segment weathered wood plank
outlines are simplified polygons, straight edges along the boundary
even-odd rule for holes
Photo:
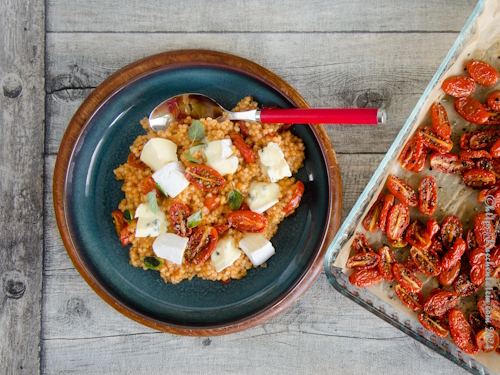
[[[163,51],[190,48],[202,48],[220,50],[247,58],[269,69],[292,85],[314,107],[345,107],[386,106],[388,117],[387,125],[376,127],[334,126],[327,130],[338,153],[381,153],[386,152],[455,39],[456,34],[289,34],[220,34],[215,37],[211,34],[144,34],[47,34],[47,87],[50,97],[47,116],[49,120],[47,142],[50,152],[56,151],[65,128],[73,111],[88,93],[88,90],[77,90],[96,86],[116,70],[142,57]],[[65,119],[58,119],[59,124],[53,124],[51,119],[57,117],[57,113],[64,113]],[[66,109],[62,109],[65,102],[72,104]]]
[[[22,1],[0,0],[0,29],[2,33],[0,45],[0,115],[2,119],[0,143],[0,210],[2,217],[0,224],[0,370],[2,374],[24,373],[29,374],[39,373],[40,356],[39,358],[42,272],[43,189],[44,111],[44,3],[40,1]]]
[[[68,32],[95,31],[128,32],[208,32],[212,33],[229,32],[256,32],[261,33],[289,31],[312,32],[338,32],[369,31],[384,32],[424,30],[429,31],[459,31],[472,11],[477,1],[473,0],[458,0],[451,2],[444,0],[439,0],[411,3],[387,0],[381,1],[359,0],[342,2],[289,0],[270,2],[255,0],[245,1],[244,5],[239,2],[226,0],[208,5],[202,0],[188,0],[180,2],[164,2],[157,0],[138,2],[130,0],[122,1],[118,7],[112,2],[88,0],[82,0],[67,2],[63,0],[49,0],[47,4],[47,31]]]

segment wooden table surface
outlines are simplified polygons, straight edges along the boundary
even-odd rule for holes
[[[475,0],[336,1],[331,0],[219,1],[188,0],[172,2],[153,0],[115,2],[103,0],[0,0],[0,28],[3,32],[0,48],[1,157],[0,174],[1,199],[0,242],[0,374],[118,374],[182,373],[215,374],[365,374],[464,374],[463,370],[334,291],[323,272],[306,294],[285,312],[266,323],[240,333],[210,338],[183,337],[157,332],[124,317],[97,296],[73,267],[59,236],[53,212],[52,177],[59,144],[70,118],[89,93],[114,71],[142,57],[165,51],[191,48],[212,49],[238,55],[262,65],[287,81],[314,107],[385,106],[388,123],[378,127],[329,126],[328,133],[337,152],[343,178],[345,218],[455,40],[476,4]]]

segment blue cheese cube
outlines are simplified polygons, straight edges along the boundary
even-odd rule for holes
[[[148,237],[156,237],[161,234],[166,232],[166,223],[165,214],[161,211],[156,214],[153,213],[149,205],[150,204],[140,204],[135,213],[135,218],[138,218],[135,235],[135,237],[139,238]]]
[[[291,177],[291,170],[284,157],[284,155],[278,144],[271,142],[261,150],[258,151],[258,153],[262,169],[263,169],[264,174],[267,174],[272,182],[276,182],[286,177]]]
[[[250,186],[248,194],[247,202],[249,205],[250,210],[261,214],[274,205],[279,202],[278,196],[280,189],[278,184],[274,183],[269,184],[262,182],[254,182]]]
[[[218,241],[214,251],[211,256],[211,264],[216,268],[216,272],[220,272],[231,265],[239,258],[241,254],[240,250],[236,248],[235,243],[235,239],[232,237],[226,237]]]

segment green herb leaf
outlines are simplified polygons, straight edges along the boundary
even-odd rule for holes
[[[228,202],[230,206],[233,210],[238,210],[242,204],[243,196],[240,192],[234,189],[229,193],[228,198]]]
[[[188,228],[193,228],[197,226],[201,221],[203,216],[201,210],[199,210],[197,211],[187,218],[187,224]]]
[[[154,183],[157,189],[166,197],[168,197],[168,194],[163,190],[159,184],[155,182],[156,183]]]
[[[195,152],[200,148],[202,147],[206,147],[206,144],[204,143],[199,143],[189,149],[189,155],[193,154]]]
[[[155,256],[147,256],[143,258],[144,265],[148,268],[153,270],[157,269],[163,264],[162,260],[158,258]]]
[[[184,155],[190,162],[199,164],[202,162],[200,161],[199,160],[195,158],[190,155],[184,153],[183,155]]]
[[[149,205],[151,209],[154,214],[158,214],[159,210],[159,209],[156,197],[156,192],[154,191],[152,191],[147,194],[147,198]]]
[[[132,221],[134,217],[134,216],[131,210],[127,209],[126,209],[123,214],[123,217],[126,222],[130,224]]]
[[[196,121],[193,121],[188,130],[188,137],[193,141],[201,141],[205,136],[205,130],[203,124],[198,120],[194,120]]]

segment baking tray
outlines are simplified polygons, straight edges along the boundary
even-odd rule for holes
[[[456,61],[478,30],[478,22],[487,5],[499,0],[480,0],[462,30],[455,42],[429,84],[401,130],[341,227],[327,251],[324,264],[325,271],[329,281],[336,290],[374,314],[415,339],[473,374],[499,374],[481,363],[475,358],[466,354],[457,348],[454,343],[438,337],[425,329],[419,322],[378,297],[369,290],[356,287],[349,283],[348,277],[340,268],[335,266],[334,263],[341,250],[345,247],[352,238],[359,224],[379,193],[386,179],[389,172],[394,165],[403,147],[413,134],[418,123],[422,122],[423,111],[428,111],[429,105],[427,99]]]

